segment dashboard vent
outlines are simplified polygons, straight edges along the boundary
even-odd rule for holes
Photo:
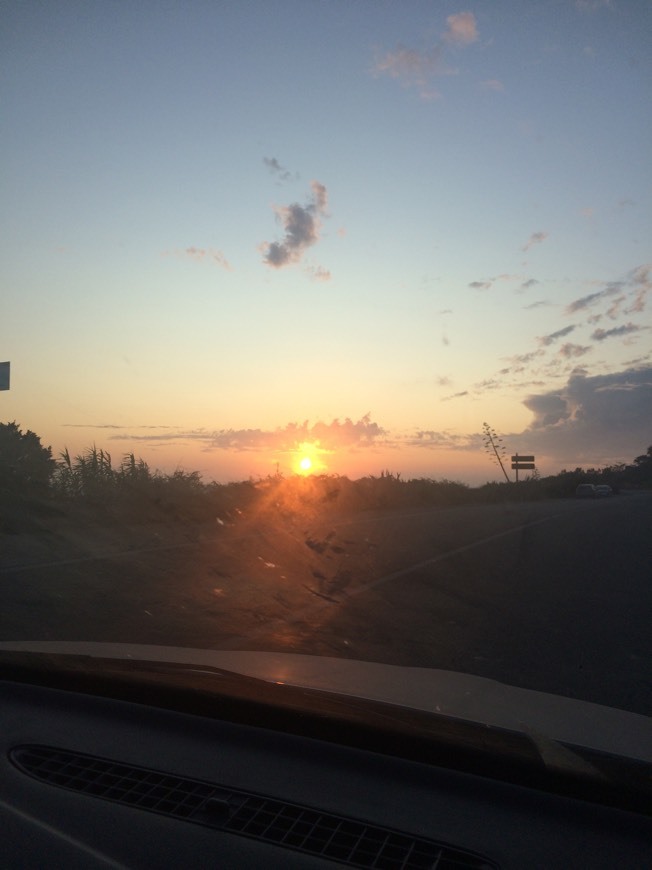
[[[103,799],[204,825],[355,867],[399,870],[498,870],[497,865],[477,855],[426,839],[413,837],[394,830],[240,790],[221,787],[210,783],[55,748],[31,745],[13,748],[8,755],[18,769],[42,782]]]

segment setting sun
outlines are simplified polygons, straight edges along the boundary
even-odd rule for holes
[[[316,441],[312,442],[304,442],[297,445],[297,449],[294,455],[293,468],[294,472],[300,475],[305,476],[323,472],[326,467],[322,460],[322,455],[326,452],[320,448],[319,442]]]

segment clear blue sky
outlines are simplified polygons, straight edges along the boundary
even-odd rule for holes
[[[651,184],[652,4],[628,2],[338,2],[28,2],[2,3],[1,45],[2,153],[0,360],[12,360],[12,390],[0,394],[0,417],[36,431],[56,454],[67,445],[74,453],[95,442],[118,458],[131,449],[165,471],[180,466],[220,480],[292,469],[306,452],[318,468],[356,476],[390,467],[408,476],[455,477],[477,482],[494,476],[478,437],[484,419],[504,434],[509,449],[536,454],[542,471],[631,459],[652,443],[652,249]]]

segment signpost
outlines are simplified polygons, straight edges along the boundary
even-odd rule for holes
[[[0,362],[0,390],[10,390],[10,362]]]
[[[535,467],[535,457],[532,455],[521,456],[518,454],[511,456],[511,467],[516,473],[516,481],[518,484],[518,474],[519,470],[533,470]]]

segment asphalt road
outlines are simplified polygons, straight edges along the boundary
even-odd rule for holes
[[[652,715],[652,495],[628,494],[607,500],[562,502],[428,513],[379,518],[373,523],[373,533],[401,554],[393,569],[354,591],[352,597],[318,628],[309,651],[326,653],[329,645],[346,639],[348,656],[394,663],[455,670],[493,678],[506,683],[592,701]],[[415,549],[413,562],[409,562],[410,545],[412,541],[429,542],[433,552],[429,557],[424,546]]]
[[[579,698],[652,715],[652,494],[625,494],[599,501],[560,500],[536,503],[360,513],[348,517],[278,516],[273,511],[205,529],[102,531],[91,545],[91,535],[78,532],[74,540],[57,533],[38,549],[32,541],[13,541],[13,556],[0,547],[0,640],[100,640],[239,649],[266,649],[372,660],[393,664],[440,668],[476,674],[518,686]]]

